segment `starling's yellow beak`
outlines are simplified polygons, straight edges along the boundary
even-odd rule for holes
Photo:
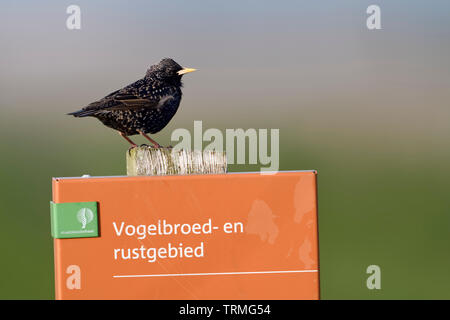
[[[196,71],[198,69],[190,68],[184,68],[176,73],[179,75],[181,75]]]

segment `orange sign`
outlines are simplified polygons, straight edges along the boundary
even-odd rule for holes
[[[98,236],[82,238],[54,238],[56,299],[319,299],[319,291],[316,177],[316,171],[298,171],[264,175],[257,173],[244,173],[212,175],[137,177],[53,178],[53,201],[56,206],[61,203],[97,202],[97,216],[93,220],[88,208],[73,214],[83,230],[88,229],[91,219],[98,223]],[[65,215],[60,208],[57,215]]]

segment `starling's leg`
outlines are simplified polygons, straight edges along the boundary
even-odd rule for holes
[[[137,130],[138,132],[153,144],[155,148],[161,148],[161,145],[160,145],[155,141],[146,135],[143,131]]]
[[[137,145],[122,132],[119,132],[120,135],[129,142],[132,146],[132,148],[137,147]]]

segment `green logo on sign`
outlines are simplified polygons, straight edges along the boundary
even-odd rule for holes
[[[62,203],[58,203],[50,202],[51,208],[51,218],[52,236],[55,238],[68,238],[91,237],[98,237],[97,202]]]

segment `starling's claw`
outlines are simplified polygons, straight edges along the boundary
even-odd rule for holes
[[[128,148],[128,153],[131,157],[131,150],[138,147],[137,145],[132,145],[132,146]]]

